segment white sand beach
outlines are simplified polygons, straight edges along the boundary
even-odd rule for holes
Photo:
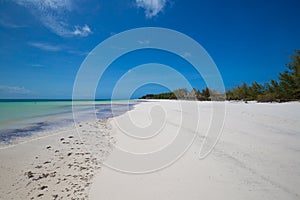
[[[2,147],[0,150],[0,156],[1,160],[0,167],[0,199],[88,199],[88,190],[95,172],[100,169],[102,161],[108,154],[112,146],[111,145],[112,140],[106,120],[100,120],[95,122],[86,122],[78,125],[80,134],[74,128],[38,138],[12,146]],[[93,154],[89,151],[88,145],[92,146],[95,150]]]
[[[199,152],[209,126],[212,115],[212,102],[149,101],[137,104],[134,109],[120,116],[107,120],[102,120],[94,122],[87,122],[80,124],[79,136],[74,128],[51,136],[36,139],[10,147],[0,148],[0,199],[89,199],[93,200],[140,199],[187,199],[191,200],[202,199],[300,199],[300,102],[282,103],[258,103],[226,102],[226,112],[224,125],[221,137],[211,153],[203,159],[199,159]],[[129,163],[126,157],[120,160],[113,160],[118,150],[114,145],[127,151],[143,153],[148,152],[154,152],[165,147],[173,142],[179,127],[182,141],[187,141],[197,132],[197,138],[183,156],[171,165],[160,170],[150,173],[135,174],[120,172],[107,167],[107,162],[122,169],[145,170],[157,167],[169,158],[157,160],[153,163],[146,163],[150,160],[145,159],[145,163],[140,163],[133,159]],[[157,126],[147,129],[160,134],[154,135],[141,131],[142,140],[134,138],[122,133],[133,134],[154,123],[162,127],[156,131]],[[194,130],[195,120],[199,119],[201,123]],[[132,119],[136,126],[131,126],[127,119]],[[199,108],[199,114],[194,108],[194,104]],[[186,123],[182,123],[182,118],[187,119]]]
[[[225,124],[222,136],[211,154],[203,160],[198,159],[200,145],[202,141],[200,136],[183,157],[169,167],[154,173],[135,175],[117,172],[109,168],[105,167],[98,173],[92,184],[89,197],[93,200],[104,199],[179,199],[256,199],[300,199],[299,193],[300,181],[300,165],[300,103],[264,104],[226,103],[227,111]],[[132,119],[136,119],[136,123],[145,124],[149,119],[149,109],[154,106],[162,106],[166,111],[167,122],[161,134],[172,135],[171,132],[164,132],[172,129],[173,124],[170,122],[176,123],[176,118],[178,106],[176,102],[163,101],[143,103],[137,106],[136,110],[128,111]],[[120,146],[131,150],[141,148],[147,151],[152,148],[156,149],[161,141],[166,141],[167,136],[162,136],[158,140],[152,139],[152,146],[145,141],[131,142],[132,138],[126,137],[114,124],[115,130],[114,134]],[[207,122],[210,115],[209,109],[211,102],[197,102],[200,109],[200,120]],[[207,124],[202,122],[199,128],[200,134],[204,134]],[[194,110],[183,110],[183,115],[193,115]],[[185,127],[185,134],[191,134],[189,127]],[[153,112],[154,117],[160,118]],[[133,163],[134,166],[140,163]]]

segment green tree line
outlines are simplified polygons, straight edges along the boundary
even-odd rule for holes
[[[190,91],[184,88],[178,89],[171,92],[156,94],[148,94],[144,96],[143,96],[139,99],[176,99],[195,100],[205,101],[218,100],[224,100],[225,98],[223,93],[223,95],[218,92],[219,91],[213,90],[213,91],[206,87],[206,88],[201,90],[197,90],[194,88]]]
[[[282,102],[289,101],[300,100],[300,50],[296,50],[294,55],[291,56],[291,61],[286,65],[287,69],[283,73],[279,73],[278,77],[278,81],[270,80],[270,82],[263,84],[259,84],[256,82],[254,82],[250,85],[246,85],[245,83],[226,92],[226,96],[228,100],[246,100],[244,101],[252,100],[256,100],[260,102],[273,102],[271,101]]]
[[[279,73],[278,77],[278,81],[274,80],[270,80],[270,82],[262,84],[255,82],[249,85],[245,83],[226,92],[226,100],[243,100],[245,101],[256,100],[259,102],[270,102],[274,101],[279,102],[291,101],[300,100],[300,50],[296,50],[294,55],[291,56],[291,61],[286,65],[287,69],[283,73]],[[219,100],[225,100],[225,95],[220,93],[216,90],[212,90],[206,87],[206,88],[201,90],[192,89],[190,92],[186,89],[178,89],[171,92],[164,93],[158,94],[148,94],[140,98],[142,99],[177,99],[198,100],[202,101]]]

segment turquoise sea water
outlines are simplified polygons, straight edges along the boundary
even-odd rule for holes
[[[26,137],[37,133],[53,131],[66,127],[71,126],[74,124],[72,105],[76,107],[76,120],[78,123],[78,116],[80,121],[90,120],[92,115],[90,114],[94,113],[98,119],[106,118],[121,114],[131,109],[135,103],[134,101],[112,101],[108,100],[86,101],[75,101],[73,102],[69,100],[0,100],[0,142],[9,143],[13,140],[19,137]]]

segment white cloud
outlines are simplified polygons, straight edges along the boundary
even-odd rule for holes
[[[192,57],[192,54],[189,52],[185,52],[181,55],[185,58]]]
[[[33,42],[28,42],[28,45],[41,49],[47,51],[61,51],[62,49],[62,47],[49,44],[45,43]]]
[[[82,26],[84,27],[76,26],[75,25],[75,30],[73,31],[73,35],[77,35],[80,36],[85,37],[92,33],[92,32],[89,26],[87,25]]]
[[[71,54],[73,54],[81,56],[86,56],[91,52],[86,51],[82,51],[71,49],[67,49],[66,51]]]
[[[146,45],[150,44],[150,41],[148,40],[142,40],[144,41],[140,40],[137,42],[142,45]]]
[[[23,28],[26,26],[22,25],[21,25],[14,23],[7,19],[2,17],[1,15],[0,24],[1,26],[9,28]]]
[[[28,64],[29,66],[36,67],[44,67],[44,65],[40,64]]]
[[[138,8],[142,8],[145,9],[145,14],[146,18],[151,18],[155,16],[161,12],[164,8],[166,5],[167,0],[136,0],[136,5]]]
[[[28,42],[27,44],[36,48],[46,51],[56,52],[63,51],[68,53],[77,55],[81,56],[85,56],[88,55],[89,52],[77,50],[78,49],[74,49],[71,47],[59,45],[55,45],[47,43],[39,42]],[[38,65],[34,65],[30,64],[30,66],[41,67]]]
[[[31,91],[23,87],[16,86],[12,86],[0,85],[0,94],[1,96],[10,95],[19,95],[30,94],[31,92]]]
[[[77,34],[80,36],[87,36],[92,33],[91,29],[86,25],[82,27],[73,26],[69,25],[68,20],[68,13],[73,10],[72,0],[13,0],[18,4],[26,8],[46,27],[51,31],[60,36],[65,37],[75,36],[73,29],[78,29],[85,32],[82,34]],[[88,28],[89,31],[84,29]]]
[[[121,50],[125,50],[126,48],[118,46],[115,46],[113,45],[109,47],[112,49]]]

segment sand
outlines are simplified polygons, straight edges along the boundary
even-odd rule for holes
[[[89,196],[91,200],[129,199],[171,199],[178,200],[187,199],[191,200],[202,199],[300,199],[300,111],[300,103],[269,104],[226,102],[226,117],[222,136],[212,152],[204,159],[198,160],[199,150],[207,128],[208,120],[211,116],[211,103],[205,102],[199,102],[200,116],[198,116],[203,122],[198,129],[200,135],[183,157],[169,167],[154,173],[142,174],[131,174],[118,172],[108,167],[103,167],[94,179]],[[149,102],[138,105],[136,109],[128,113],[135,122],[143,125],[147,121],[151,121],[150,113],[151,107],[160,106],[165,110],[167,121],[161,134],[172,135],[172,126],[180,121],[175,119],[179,114],[178,109],[180,108],[176,102],[160,101],[162,102]],[[161,141],[166,142],[167,136],[162,136],[157,140],[153,139],[152,145],[146,141],[131,141],[135,140],[125,135],[116,125],[112,119],[113,133],[118,145],[131,151],[141,148],[145,152],[150,151],[151,147],[157,149]],[[183,117],[197,119],[195,110],[183,110]],[[193,130],[189,129],[189,123],[186,128],[182,130],[186,136],[193,134]],[[140,164],[132,160],[132,166]],[[118,117],[120,122],[125,115]],[[160,118],[153,113],[153,118]]]
[[[69,129],[61,132],[27,141],[17,145],[0,148],[0,156],[1,160],[0,167],[0,199],[87,199],[91,181],[96,171],[100,169],[102,161],[107,157],[112,147],[113,140],[110,136],[109,128],[105,119],[94,122],[86,122],[78,125],[79,131],[76,131],[75,127]],[[93,152],[90,151],[90,146],[93,147]]]
[[[0,149],[0,199],[90,199],[94,200],[137,199],[283,199],[300,199],[300,103],[296,102],[278,104],[268,103],[262,104],[256,103],[226,102],[226,113],[224,125],[221,137],[211,153],[203,159],[199,159],[200,148],[206,138],[214,138],[218,134],[205,136],[209,129],[212,115],[212,102],[161,101],[149,101],[140,103],[132,110],[120,116],[110,119],[91,122],[84,122],[79,125],[79,134],[74,128],[44,137],[34,139],[24,143]],[[180,129],[180,141],[186,142],[197,135],[195,140],[183,156],[170,165],[160,170],[160,165],[168,163],[174,155],[170,151],[146,160],[147,154],[142,155],[144,163],[140,163],[133,157],[123,157],[117,161],[119,148],[132,152],[144,153],[157,151],[175,142]],[[132,173],[120,172],[109,168],[116,165],[119,170],[126,169]],[[195,128],[195,119],[200,119],[200,125]],[[216,112],[215,115],[220,115],[217,119],[222,119],[222,112]],[[141,173],[152,169],[158,169],[154,172]],[[136,126],[131,125],[128,119],[132,120]],[[145,138],[132,138],[139,135]],[[151,132],[160,134],[151,136]],[[135,171],[141,174],[131,174]]]

